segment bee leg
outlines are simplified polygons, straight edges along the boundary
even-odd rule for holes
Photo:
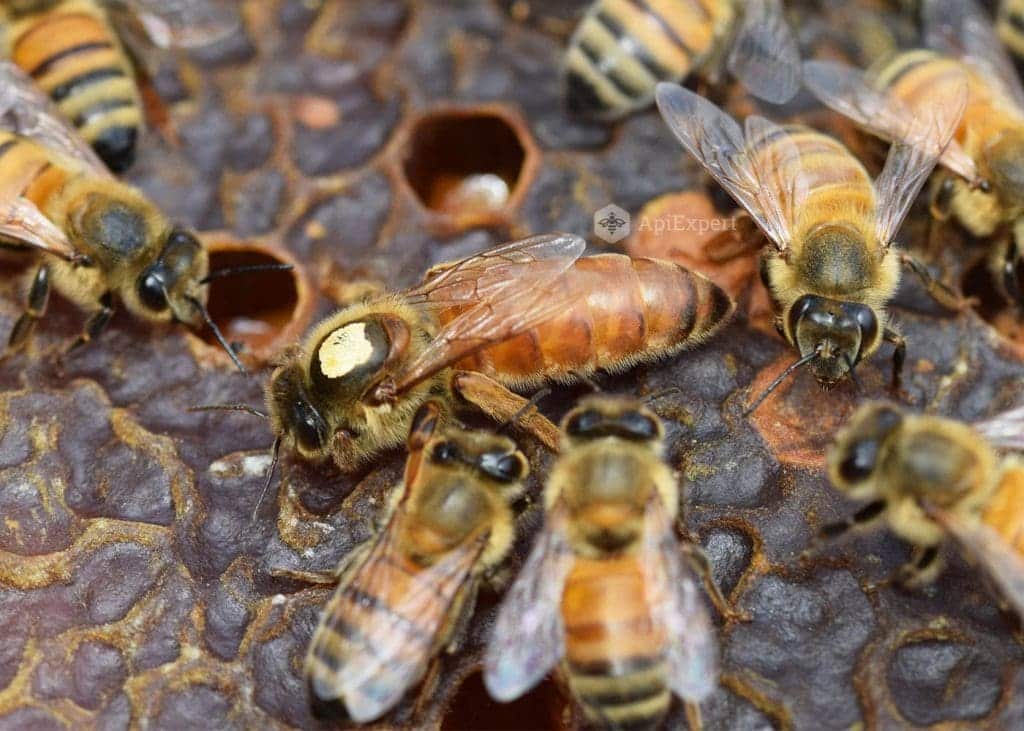
[[[712,238],[703,245],[708,261],[717,264],[726,264],[741,258],[754,255],[763,248],[764,241],[756,231],[750,231],[747,225],[741,225],[740,221],[750,221],[745,217],[738,217],[737,228],[725,230]]]
[[[689,731],[701,731],[703,727],[702,716],[700,707],[697,703],[691,702],[684,702],[684,709]]]
[[[46,312],[50,290],[49,267],[44,264],[37,270],[30,287],[26,303],[26,308],[15,324],[9,337],[6,352],[10,353],[18,350],[25,345],[31,335],[38,320],[42,318]]]
[[[894,344],[893,359],[893,367],[892,378],[890,389],[895,398],[899,398],[903,395],[902,386],[902,374],[906,356],[906,342],[904,337],[892,328],[886,328],[883,335],[884,341]]]
[[[446,642],[445,649],[447,653],[453,655],[458,653],[466,639],[475,608],[477,596],[477,583],[475,582],[465,590],[464,599],[454,609],[455,618],[451,620],[445,634]]]
[[[913,272],[921,281],[929,295],[944,307],[953,311],[960,311],[968,309],[978,304],[977,299],[965,297],[959,294],[946,284],[933,277],[924,264],[919,260],[908,253],[902,252],[899,256],[901,264]]]
[[[90,316],[86,323],[83,331],[64,352],[64,357],[70,356],[75,351],[99,336],[108,324],[114,312],[112,299],[110,293],[105,293],[100,301],[100,309]]]
[[[921,547],[915,546],[910,562],[898,567],[890,576],[868,587],[872,589],[877,589],[893,584],[908,590],[914,590],[929,583],[934,579],[941,567],[939,547],[935,546]]]
[[[503,423],[513,418],[522,408],[528,404],[529,400],[510,391],[505,386],[482,374],[470,371],[459,371],[454,374],[452,381],[452,390],[464,399],[478,408],[495,421]],[[547,418],[534,409],[517,419],[517,426],[527,431],[553,452],[558,452],[559,433],[557,427]]]
[[[715,608],[726,621],[750,621],[751,616],[747,613],[734,607],[722,593],[720,588],[714,580],[711,564],[701,546],[693,540],[688,540],[682,543],[682,548],[687,557],[698,573]]]
[[[882,516],[887,508],[887,503],[883,500],[875,500],[862,507],[844,520],[826,524],[820,527],[817,533],[812,540],[810,546],[801,553],[800,562],[804,565],[823,543],[833,541],[843,536],[852,529],[868,525]]]
[[[930,210],[933,221],[941,223],[947,222],[952,214],[952,200],[956,185],[956,181],[952,176],[942,172],[932,189],[930,201]]]
[[[272,569],[270,573],[275,578],[285,579],[312,585],[333,586],[339,582],[340,578],[336,571],[326,571],[318,572],[287,569],[279,568],[281,569]]]

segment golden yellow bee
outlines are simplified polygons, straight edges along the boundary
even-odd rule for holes
[[[567,105],[573,113],[611,120],[650,105],[658,81],[681,81],[700,68],[715,76],[728,50],[728,69],[759,97],[779,104],[791,98],[799,89],[799,47],[784,17],[780,0],[651,0],[642,3],[629,0],[595,0],[572,37],[565,59]]]
[[[898,286],[901,262],[912,266],[922,277],[927,271],[892,245],[902,220],[956,127],[964,103],[965,91],[919,110],[908,143],[893,146],[882,174],[873,182],[861,163],[842,144],[826,134],[798,125],[781,127],[759,116],[748,117],[744,129],[714,104],[675,84],[660,84],[656,98],[663,117],[682,144],[753,218],[772,244],[764,253],[762,269],[779,313],[777,327],[800,356],[751,407],[752,411],[789,373],[808,363],[819,383],[827,388],[846,378],[886,340],[894,344],[893,388],[898,391],[905,352],[904,340],[889,323],[886,306]]]
[[[25,346],[37,321],[44,316],[51,287],[90,314],[82,334],[70,345],[69,352],[95,339],[110,321],[117,300],[136,317],[154,323],[180,323],[192,328],[208,325],[240,370],[244,370],[206,311],[207,281],[221,273],[208,272],[208,254],[193,234],[170,223],[162,212],[137,190],[114,179],[104,165],[53,108],[50,102],[15,65],[0,61],[0,236],[9,244],[34,248],[48,255],[40,264],[30,285],[26,310],[15,324],[8,343],[8,352]]]
[[[140,26],[152,42],[161,47],[203,45],[237,26],[227,7],[209,0],[11,0],[0,6],[0,49],[45,91],[60,111],[76,128],[113,172],[127,170],[134,160],[136,140],[143,122],[143,106],[136,82],[133,64],[121,40],[138,36],[128,31]],[[124,27],[124,35],[115,26]]]
[[[652,411],[633,399],[598,394],[583,400],[565,417],[562,426],[563,449],[548,478],[544,496],[546,523],[525,565],[503,601],[484,660],[484,682],[491,696],[507,702],[527,692],[561,661],[568,684],[592,723],[613,728],[652,726],[666,713],[673,693],[691,705],[690,712],[717,687],[718,660],[713,628],[692,573],[682,559],[687,548],[698,561],[704,556],[691,544],[680,544],[674,530],[680,502],[677,478],[663,460],[663,425]],[[711,595],[724,614],[733,615],[708,575],[706,562],[699,562]]]
[[[574,234],[550,234],[515,241],[429,270],[422,285],[399,293],[388,294],[342,309],[313,328],[302,345],[286,353],[266,386],[266,399],[277,450],[283,444],[308,460],[332,459],[343,471],[352,471],[374,455],[400,444],[415,411],[429,398],[438,398],[447,413],[463,398],[500,422],[508,419],[527,402],[508,388],[533,389],[547,382],[569,383],[601,369],[616,372],[677,353],[710,337],[728,318],[735,307],[727,294],[707,279],[671,262],[609,254],[580,258],[586,243]],[[554,450],[558,442],[557,430],[545,417],[534,413],[521,423]]]
[[[854,526],[883,518],[894,533],[915,547],[914,557],[896,574],[904,585],[915,586],[932,580],[941,568],[939,547],[947,535],[988,572],[1013,608],[1024,617],[1024,462],[1019,457],[999,455],[997,448],[1024,450],[1024,407],[1006,412],[973,427],[958,421],[929,415],[910,414],[888,404],[877,403],[861,406],[838,436],[828,455],[829,475],[834,485],[853,499],[869,501],[851,520],[823,527],[820,537],[835,538]]]
[[[323,701],[342,700],[352,720],[362,723],[379,718],[399,702],[403,695],[422,679],[430,661],[444,648],[453,648],[472,613],[479,585],[504,558],[514,538],[514,520],[509,504],[520,495],[529,463],[509,438],[492,433],[440,427],[441,411],[436,403],[428,402],[416,413],[408,441],[409,453],[402,490],[396,491],[396,502],[381,533],[367,546],[356,550],[333,578],[293,572],[279,572],[305,581],[341,583],[324,610],[307,654],[306,670],[314,696]]]
[[[805,63],[805,76],[812,91],[827,104],[887,140],[902,140],[910,132],[914,107],[923,102],[945,99],[950,88],[965,82],[969,93],[966,107],[954,136],[940,160],[944,173],[935,176],[932,187],[932,213],[939,222],[953,218],[973,236],[992,238],[988,262],[994,285],[1005,300],[1024,308],[1024,90],[1011,60],[1007,57],[985,13],[970,0],[926,0],[921,6],[929,49],[911,50],[877,62],[861,79],[860,73],[836,64],[816,62]],[[881,91],[889,97],[892,114],[876,114],[873,96]]]

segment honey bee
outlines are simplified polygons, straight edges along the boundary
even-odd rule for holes
[[[580,258],[586,243],[574,234],[550,234],[515,241],[429,270],[421,286],[371,299],[336,312],[314,327],[301,345],[287,352],[266,386],[266,400],[275,437],[274,454],[283,444],[308,460],[331,458],[344,471],[351,471],[379,452],[399,445],[414,413],[428,398],[438,398],[447,414],[460,396],[500,422],[509,419],[526,401],[507,388],[530,389],[550,381],[569,383],[602,369],[614,372],[680,352],[709,338],[727,319],[735,307],[727,294],[707,279],[671,262],[609,254]],[[540,414],[523,418],[523,425],[554,450],[558,442],[557,429]]]
[[[1004,413],[974,428],[962,422],[935,416],[909,414],[888,404],[876,403],[861,407],[842,430],[828,454],[829,475],[834,485],[853,499],[870,501],[849,520],[823,527],[818,537],[834,539],[852,527],[883,518],[893,532],[916,547],[911,561],[895,574],[905,586],[917,586],[932,581],[941,569],[939,546],[948,534],[970,559],[982,565],[1015,611],[1024,617],[1024,463],[1018,456],[1001,456],[997,449],[1024,449],[1024,407]]]
[[[789,100],[799,89],[799,48],[786,20],[779,0],[658,0],[654,2],[631,2],[627,0],[595,0],[571,38],[565,61],[567,106],[573,113],[610,121],[648,106],[652,102],[658,81],[682,81],[698,68],[716,74],[725,50],[731,49],[727,62],[728,69],[759,97],[779,104]]]
[[[969,0],[928,0],[921,5],[928,48],[904,52],[878,62],[864,74],[834,63],[808,62],[804,67],[808,86],[826,104],[887,140],[902,140],[910,126],[904,114],[875,115],[873,99],[879,91],[902,103],[903,110],[929,99],[941,100],[950,86],[966,83],[969,97],[962,119],[940,162],[944,170],[932,180],[932,216],[940,222],[953,218],[974,237],[992,238],[987,262],[996,290],[1008,302],[1024,309],[1024,88],[983,11]]]
[[[113,178],[105,166],[52,107],[51,103],[14,64],[0,61],[0,238],[8,246],[33,248],[48,254],[36,271],[29,289],[26,310],[15,324],[8,342],[8,353],[25,346],[38,320],[45,315],[51,287],[90,314],[82,333],[65,352],[69,353],[99,336],[114,312],[115,296],[134,316],[153,323],[176,322],[195,329],[207,324],[240,370],[245,370],[206,311],[206,284],[212,279],[235,271],[208,272],[208,254],[192,233],[169,222],[162,212],[137,190]]]
[[[890,323],[885,307],[897,289],[902,262],[926,279],[927,270],[892,245],[902,220],[952,134],[965,102],[964,89],[932,106],[921,105],[905,142],[893,146],[883,171],[874,183],[860,162],[838,140],[798,124],[781,127],[757,115],[746,118],[745,133],[735,121],[710,102],[675,84],[658,86],[657,101],[663,117],[682,144],[752,217],[773,245],[762,256],[762,275],[778,309],[777,329],[801,356],[747,410],[752,412],[782,380],[800,366],[810,364],[818,383],[828,388],[846,378],[885,341],[895,344],[892,387],[898,392],[906,342]]]
[[[421,680],[431,660],[443,647],[452,650],[472,612],[479,585],[505,557],[514,538],[514,518],[509,504],[521,494],[529,463],[510,438],[492,433],[440,427],[441,408],[429,401],[416,413],[408,440],[409,453],[404,480],[385,526],[372,543],[354,553],[333,578],[294,572],[276,573],[318,583],[338,583],[338,588],[324,610],[306,656],[306,670],[313,694],[322,701],[342,700],[351,718],[361,723],[376,719],[395,706],[406,692]]]
[[[135,28],[140,26],[152,43],[162,48],[205,45],[237,26],[227,8],[210,0],[11,0],[0,7],[0,46],[5,57],[14,62],[40,86],[113,172],[125,171],[134,161],[136,141],[143,121],[143,105],[135,80],[134,68],[121,40],[138,38]]]
[[[1024,2],[1020,0],[1002,0],[999,5],[996,28],[1000,39],[1017,57],[1024,57]]]
[[[528,691],[561,661],[567,683],[591,722],[613,728],[655,725],[667,710],[673,693],[690,704],[689,713],[717,687],[718,657],[712,626],[692,573],[682,559],[686,549],[701,567],[711,596],[723,614],[734,615],[710,577],[706,561],[696,545],[679,542],[674,531],[680,499],[676,478],[663,459],[664,426],[650,409],[630,398],[596,395],[582,400],[562,421],[563,452],[551,469],[543,497],[547,521],[524,566],[501,606],[484,659],[484,682],[491,696],[506,703]]]

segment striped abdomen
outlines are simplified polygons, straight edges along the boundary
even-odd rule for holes
[[[1024,0],[1001,0],[998,13],[997,28],[1000,39],[1013,53],[1019,56],[1024,56]]]
[[[506,342],[490,346],[459,362],[456,367],[482,372],[506,383],[524,386],[550,379],[567,380],[578,374],[588,374],[599,368],[617,372],[640,362],[671,354],[704,340],[726,321],[734,306],[728,295],[708,279],[671,262],[612,254],[581,258],[550,287],[565,287],[578,294],[575,305],[553,319]],[[452,319],[458,312],[453,310],[441,314],[442,323]]]
[[[1000,484],[995,494],[990,498],[982,518],[984,522],[995,529],[1009,545],[1013,547],[1018,553],[1024,555],[1024,464],[1013,460],[1003,471]]]
[[[571,39],[566,58],[568,105],[573,112],[598,116],[614,117],[644,106],[650,102],[658,81],[678,81],[684,78],[706,58],[713,45],[724,33],[735,15],[731,0],[597,0],[585,16]]]
[[[7,55],[43,89],[113,171],[125,170],[133,162],[135,143],[142,120],[142,107],[131,65],[104,12],[95,2],[88,0],[66,0],[53,8],[12,22],[7,30]]]
[[[425,670],[437,638],[436,629],[445,623],[449,603],[439,600],[417,602],[415,616],[398,615],[395,608],[413,592],[429,592],[430,584],[418,578],[425,570],[404,556],[382,551],[379,542],[367,559],[337,591],[324,609],[307,657],[307,672],[315,694],[323,700],[333,700],[343,695],[338,681],[352,678],[384,656],[395,658],[366,676],[360,692],[370,699],[380,698],[398,688],[400,693],[417,681]],[[419,668],[411,681],[395,673],[400,666]],[[348,703],[356,703],[359,699],[345,698]]]
[[[872,181],[862,164],[838,141],[827,135],[800,125],[780,127],[776,132],[752,143],[751,153],[757,158],[756,167],[767,171],[778,170],[790,170],[779,177],[783,179],[800,179],[803,183],[803,193],[794,213],[796,221],[793,239],[800,241],[810,232],[823,224],[846,224],[858,230],[874,219],[875,193]],[[783,209],[788,205],[787,190],[777,190]]]
[[[619,729],[646,728],[654,725],[667,711],[670,701],[665,654],[666,635],[663,628],[655,624],[645,598],[644,573],[635,557],[603,560],[577,559],[567,579],[561,605],[565,631],[565,667],[571,687],[589,717],[597,723]]]
[[[0,130],[0,197],[24,197],[35,203],[38,208],[45,212],[50,198],[64,183],[72,173],[58,163],[48,150],[28,139]]]

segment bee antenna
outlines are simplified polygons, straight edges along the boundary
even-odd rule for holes
[[[248,413],[266,420],[269,419],[268,414],[256,408],[244,403],[224,403],[222,404],[207,404],[192,406],[187,409],[188,412],[223,411],[232,411]]]
[[[199,280],[199,284],[205,285],[217,279],[253,273],[272,271],[290,271],[294,269],[293,264],[283,263],[276,263],[274,264],[265,264],[243,265],[232,267],[227,267],[209,272],[205,277]]]
[[[642,402],[646,405],[650,405],[663,398],[670,395],[681,394],[683,390],[676,386],[670,386],[650,393],[642,398]]]
[[[496,433],[500,434],[505,432],[518,422],[523,417],[537,406],[540,401],[551,393],[551,388],[544,388],[537,392],[513,415],[496,429]]]
[[[281,441],[281,437],[277,436],[274,441],[271,448],[272,460],[264,486],[259,498],[253,510],[251,518],[251,522],[255,522],[257,515],[271,485],[279,460]]]
[[[750,416],[779,385],[790,375],[796,370],[810,362],[819,355],[820,347],[790,364],[768,387],[767,387],[750,407],[742,413],[744,417]]]
[[[848,354],[844,354],[843,356],[848,368],[851,379],[853,380],[858,392],[863,393],[864,389],[863,385],[855,371],[855,364]]]
[[[200,314],[207,325],[220,345],[229,356],[239,371],[244,375],[248,375],[248,372],[238,358],[237,355],[227,342],[219,328],[211,317],[205,305],[197,299],[187,295],[185,298]]]

